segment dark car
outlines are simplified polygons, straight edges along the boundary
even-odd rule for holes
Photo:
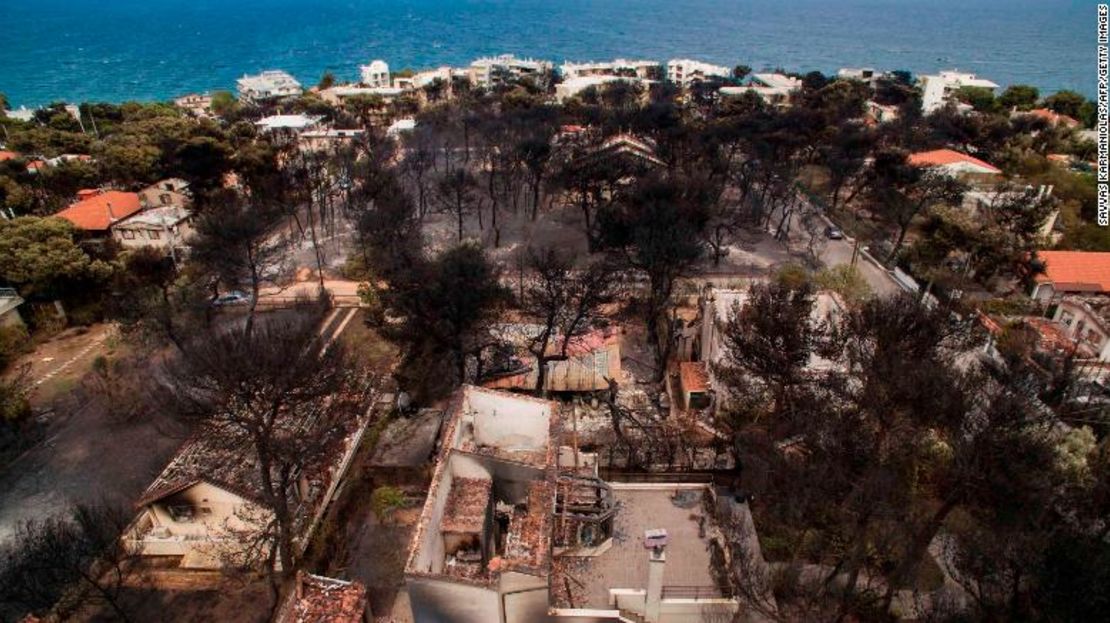
[[[828,226],[825,231],[826,237],[832,240],[841,240],[845,237],[843,231],[838,228],[834,226]]]

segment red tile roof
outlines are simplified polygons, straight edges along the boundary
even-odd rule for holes
[[[913,166],[924,167],[933,167],[964,163],[984,168],[993,173],[1002,173],[999,169],[986,162],[968,155],[949,149],[939,149],[911,154],[908,159],[908,163]]]
[[[360,583],[329,578],[298,571],[294,588],[285,605],[275,619],[276,623],[361,623],[368,606],[367,589]]]
[[[1051,283],[1056,291],[1073,292],[1099,292],[1110,293],[1110,252],[1058,251],[1037,251],[1037,258],[1046,265],[1044,274],[1037,276],[1037,281]]]
[[[4,150],[0,150],[0,162],[14,159],[20,157],[20,154],[16,152]]]
[[[75,203],[54,215],[70,221],[78,228],[88,231],[107,231],[111,224],[138,212],[141,208],[139,194],[117,191],[107,191]]]

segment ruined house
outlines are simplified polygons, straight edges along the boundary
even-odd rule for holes
[[[637,620],[653,623],[701,622],[708,613],[736,613],[740,607],[713,552],[724,548],[710,509],[711,488],[707,485],[667,483],[607,483],[598,477],[596,457],[561,444],[562,425],[557,403],[465,385],[453,398],[435,473],[412,542],[405,573],[415,623],[533,623],[538,622],[601,623]]]
[[[250,562],[259,556],[254,547],[271,522],[273,515],[259,482],[257,456],[251,444],[236,436],[195,436],[185,443],[163,471],[148,487],[136,503],[138,514],[124,536],[141,556],[174,558],[181,569],[213,569]],[[345,429],[326,463],[301,465],[290,498],[297,504],[296,517],[303,545],[319,521],[325,507],[348,468],[370,420],[369,411],[360,417],[347,419],[339,424]]]

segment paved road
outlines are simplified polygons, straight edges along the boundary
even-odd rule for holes
[[[879,296],[888,296],[902,292],[896,281],[883,269],[877,266],[866,258],[860,253],[856,262],[856,267],[862,277],[869,285],[873,293]],[[829,240],[820,254],[821,261],[828,267],[850,264],[852,260],[854,241],[847,238],[843,240]]]

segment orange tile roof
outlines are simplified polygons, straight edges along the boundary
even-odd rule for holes
[[[1037,281],[1052,283],[1056,291],[1075,292],[1110,292],[1110,252],[1058,251],[1037,251],[1037,258],[1046,265],[1044,274],[1036,276]]]
[[[704,392],[708,390],[709,384],[709,379],[706,362],[681,362],[679,366],[681,388],[685,391],[692,392]]]
[[[1074,127],[1079,125],[1079,121],[1069,116],[1065,115],[1059,114],[1049,109],[1040,108],[1031,110],[1028,114],[1045,120],[1053,125],[1062,124],[1068,127]]]
[[[4,150],[0,150],[0,162],[14,159],[20,157],[20,154],[16,152]]]
[[[116,191],[107,191],[73,204],[69,207],[59,212],[55,216],[68,220],[74,224],[77,228],[89,231],[107,231],[111,224],[138,212],[141,208],[139,196],[135,193]]]
[[[994,173],[1002,173],[999,169],[986,162],[968,155],[949,149],[939,149],[911,154],[908,159],[908,163],[913,166],[924,167],[931,167],[962,163],[966,163],[985,168]]]

